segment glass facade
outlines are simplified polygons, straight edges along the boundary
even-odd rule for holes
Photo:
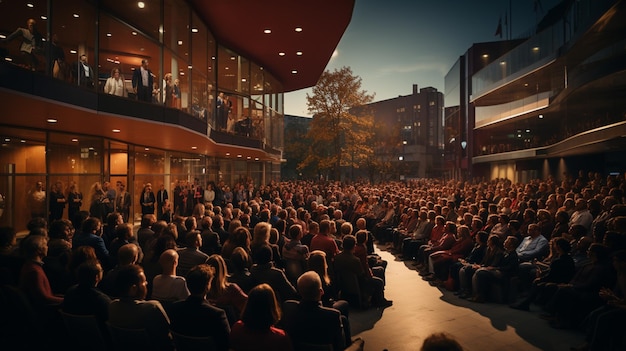
[[[147,60],[153,76],[152,104],[162,105],[163,111],[174,110],[206,125],[208,131],[217,131],[256,141],[275,155],[282,150],[283,96],[281,83],[252,60],[218,44],[208,27],[184,0],[151,0],[136,2],[78,0],[62,1],[0,1],[0,38],[8,39],[1,56],[8,64],[23,67],[56,79],[63,84],[97,92],[99,97],[105,94],[119,95],[119,99],[138,99],[132,83],[133,73]],[[131,213],[136,218],[141,213],[137,195],[148,181],[156,191],[162,183],[170,192],[179,183],[216,181],[232,186],[243,180],[260,184],[280,177],[279,162],[232,157],[224,159],[191,153],[177,152],[100,137],[97,131],[89,136],[47,131],[3,127],[0,132],[2,147],[0,151],[0,193],[5,200],[0,218],[0,225],[12,225],[20,232],[35,212],[47,213],[47,204],[44,199],[44,209],[33,212],[34,205],[30,196],[38,181],[47,193],[53,183],[61,182],[65,190],[74,184],[84,197],[81,209],[88,210],[90,193],[95,182],[125,183],[127,190],[133,194]],[[23,53],[23,39],[17,28],[27,28],[28,19],[35,20],[34,51]],[[108,85],[113,78],[118,86],[112,91]]]

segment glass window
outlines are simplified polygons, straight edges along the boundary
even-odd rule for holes
[[[125,79],[129,97],[135,97],[130,81],[135,69],[141,66],[141,61],[146,58],[149,63],[149,68],[155,76],[159,76],[160,58],[160,48],[157,42],[146,37],[132,28],[108,15],[102,14],[100,18],[100,40],[99,59],[101,75],[101,82],[104,82],[110,75],[113,68],[119,68],[121,74]],[[154,82],[159,82],[156,78]]]
[[[131,1],[107,0],[102,0],[101,2],[108,12],[112,13],[117,17],[124,20],[126,23],[130,23],[144,33],[141,33],[158,41],[160,37],[161,17],[161,0],[144,0],[139,2]]]
[[[221,90],[236,92],[239,86],[238,82],[239,58],[238,60],[239,55],[221,46],[218,49],[218,84]]]
[[[50,133],[49,148],[47,155],[49,166],[49,173],[88,174],[86,173],[97,174],[102,174],[103,140],[100,138],[92,138],[84,136],[75,136],[70,134]]]
[[[165,79],[160,80],[161,91],[160,100],[161,102],[169,107],[188,110],[189,82],[189,75],[188,62],[181,57],[173,55],[168,49],[165,49],[163,67],[165,74],[171,74],[171,79],[169,84],[172,86],[168,99],[165,99]]]
[[[189,13],[190,14],[189,8],[185,1],[179,0],[164,0],[164,19],[163,42],[166,48],[170,48],[174,54],[181,56],[188,57],[189,53],[190,43]]]
[[[9,38],[10,42],[2,47],[8,49],[8,54],[5,60],[10,62],[42,72],[46,72],[44,45],[44,41],[47,36],[46,24],[48,12],[47,1],[43,0],[37,0],[33,1],[4,1],[0,2],[0,23],[2,23],[1,38]],[[34,26],[36,35],[37,49],[34,53],[22,54],[20,49],[23,40],[20,34],[17,30],[19,28],[28,29],[27,21],[32,18],[35,22]]]
[[[208,30],[195,13],[192,17],[192,26],[191,37],[193,42],[192,51],[192,69],[190,70],[192,75],[192,114],[197,117],[203,119],[207,119],[207,112],[210,111],[209,106],[209,95],[207,91],[209,87],[207,79],[207,69],[206,62],[211,62],[208,58],[208,54],[209,50],[207,46],[209,38]]]

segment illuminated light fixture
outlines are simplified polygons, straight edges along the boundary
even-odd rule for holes
[[[52,118],[50,118],[46,120],[48,123],[57,123],[58,121],[59,120]]]
[[[211,60],[215,60],[216,58],[217,57],[213,56],[212,55]]]
[[[145,8],[145,3],[143,1],[139,1],[137,4],[138,8],[142,9]]]
[[[298,56],[302,56],[303,54],[303,52],[301,51],[297,51],[296,54]]]
[[[78,142],[78,139],[76,138],[71,139],[72,142]]]
[[[291,72],[292,74],[296,74],[299,72],[296,70],[292,70]]]
[[[231,56],[230,59],[234,61],[235,59],[236,61],[236,57],[235,56]]]
[[[537,52],[541,49],[538,47],[533,47],[532,50],[533,52]]]
[[[520,138],[521,138],[521,134],[518,134],[517,137]]]
[[[180,45],[178,46],[183,45],[183,41],[182,40],[178,40],[178,45]]]
[[[398,160],[401,161],[405,160],[404,159],[404,157],[402,156],[398,156]]]
[[[191,148],[192,150],[196,150],[197,148],[197,146],[192,146]]]
[[[151,150],[147,147],[143,149],[146,151],[148,151]]]
[[[249,156],[247,156],[247,159],[250,160],[252,158]]]
[[[230,153],[227,153],[224,155],[229,156],[230,156]]]
[[[74,18],[79,18],[80,17],[79,14],[75,13],[73,15]]]
[[[111,37],[113,35],[111,33],[107,33],[106,35],[107,37]]]
[[[6,39],[6,35],[2,34],[0,34],[0,39]]]
[[[191,31],[193,33],[198,33],[199,32],[198,28],[192,28]]]
[[[183,76],[186,74],[184,72],[180,72],[180,75]]]
[[[271,34],[272,33],[271,29],[265,29],[263,32],[266,34]]]
[[[526,129],[526,133],[530,133],[530,129]]]
[[[526,83],[525,82],[524,87],[528,87],[528,83]]]
[[[484,54],[483,53],[482,58],[487,58],[490,56],[488,54]]]
[[[237,157],[240,158],[243,156],[240,154],[238,154]]]
[[[136,31],[132,31],[131,33],[134,37],[135,36],[138,34]]]
[[[504,65],[507,63],[505,61],[501,61],[500,64],[500,65]]]
[[[4,140],[5,142],[9,142],[12,140],[9,138],[5,138]]]
[[[301,32],[304,30],[300,27],[296,27],[295,30],[297,32]]]
[[[118,129],[112,129],[112,132],[116,133],[120,133],[122,131]]]
[[[259,161],[259,158],[257,157],[255,157],[255,161]]]
[[[242,82],[246,82],[248,80],[246,78],[242,78],[241,80]]]
[[[27,3],[26,6],[30,8],[33,8],[35,6],[31,3]]]
[[[192,65],[188,65],[187,69],[188,67],[188,69],[192,69]]]
[[[141,47],[140,50],[141,51],[145,51],[145,48]]]
[[[283,52],[279,52],[279,56],[284,56],[287,55]]]
[[[539,117],[539,119],[543,119],[545,117],[541,114],[537,117]]]
[[[39,17],[43,20],[47,20],[47,16],[43,15],[42,15]]]
[[[21,138],[20,143],[26,143],[26,142],[23,138],[22,140]]]
[[[5,57],[5,61],[10,62],[14,61],[13,60],[13,59],[9,57]]]
[[[92,151],[96,149],[94,147],[90,147],[89,146],[88,150]]]
[[[70,53],[73,54],[77,54],[77,51],[75,50],[70,50]]]

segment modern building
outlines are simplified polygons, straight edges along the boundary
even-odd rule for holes
[[[309,179],[317,174],[309,174],[308,169],[303,171],[298,169],[298,165],[304,160],[308,151],[306,136],[310,128],[312,118],[308,117],[289,115],[285,115],[284,120],[284,141],[285,145],[283,155],[284,159],[281,168],[281,176],[285,179],[298,179],[305,178]]]
[[[418,85],[413,84],[412,94],[371,103],[364,107],[373,114],[377,144],[375,151],[376,157],[385,162],[391,162],[393,170],[397,171],[400,179],[412,178],[437,177],[441,175],[441,170],[444,146],[443,133],[443,93],[439,92],[435,88],[429,87],[418,89]]]
[[[155,192],[162,185],[172,195],[177,186],[205,186],[210,181],[230,186],[249,183],[260,185],[279,178],[283,147],[283,93],[312,86],[316,83],[351,19],[355,1],[291,1],[277,0],[244,2],[188,0],[103,1],[83,0],[53,1],[1,1],[0,10],[0,187],[4,210],[0,217],[0,224],[23,230],[32,215],[48,212],[50,197],[35,196],[37,183],[41,182],[45,195],[58,181],[64,190],[74,184],[83,195],[82,210],[89,210],[94,184],[99,183],[124,184],[132,196],[131,218],[140,217],[139,195],[146,184],[151,183]],[[105,94],[108,79],[118,71],[122,80],[111,80]],[[143,74],[142,63],[146,62],[151,74]],[[63,216],[67,219],[67,205]]]
[[[482,57],[481,46],[475,46],[464,59],[454,66],[449,76],[461,76],[459,88],[452,88],[457,82],[446,79],[446,103],[451,117],[455,114],[455,104],[451,97],[461,92],[461,100],[466,99],[466,107],[459,103],[460,119],[460,140],[466,143],[466,149],[455,146],[452,155],[459,155],[455,165],[473,177],[502,178],[525,182],[531,179],[553,177],[561,180],[564,174],[577,174],[580,170],[600,172],[605,175],[625,170],[626,164],[623,154],[626,149],[626,74],[626,21],[626,2],[618,0],[564,0],[550,10],[538,24],[534,34],[500,56],[493,59],[488,51],[484,53],[489,61],[483,68],[474,63]],[[457,65],[468,67],[463,75]]]

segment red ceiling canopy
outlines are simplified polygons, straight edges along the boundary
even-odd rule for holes
[[[218,41],[228,48],[254,61],[270,72],[283,84],[285,92],[297,90],[313,86],[323,72],[351,19],[355,0],[216,0],[191,0],[190,2],[207,23]],[[267,29],[272,33],[264,33]]]

